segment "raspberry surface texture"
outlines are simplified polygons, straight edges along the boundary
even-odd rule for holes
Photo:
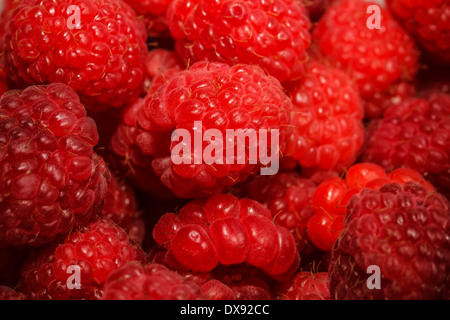
[[[1,166],[0,181],[0,243],[15,245],[39,245],[69,231],[76,225],[86,224],[91,218],[102,209],[102,202],[106,194],[110,173],[103,160],[95,152],[93,148],[99,139],[95,123],[92,119],[86,116],[86,111],[74,90],[63,84],[52,84],[47,86],[33,86],[21,91],[11,90],[0,99],[0,138],[2,147],[0,151]]]

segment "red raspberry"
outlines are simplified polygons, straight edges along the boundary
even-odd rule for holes
[[[145,232],[145,226],[140,220],[140,213],[138,210],[135,195],[133,189],[127,184],[122,181],[120,181],[113,175],[108,187],[108,189],[100,216],[108,218],[129,233],[131,239],[139,243],[143,241],[142,237]],[[135,235],[139,236],[136,238],[133,236]],[[144,228],[144,231],[139,229]]]
[[[253,266],[261,268],[268,274],[273,276],[284,275],[295,263],[297,252],[294,238],[286,228],[274,225],[270,211],[257,201],[246,199],[239,200],[231,194],[219,194],[209,197],[206,201],[194,200],[185,205],[178,214],[170,213],[163,215],[153,229],[153,236],[157,244],[169,249],[167,259],[172,259],[172,264],[176,264],[183,269],[204,272],[212,271],[220,263],[224,265],[232,265],[246,262]]]
[[[303,72],[303,64],[307,59],[306,51],[310,43],[310,22],[301,1],[289,0],[275,0],[271,1],[245,0],[220,1],[208,0],[174,0],[167,13],[170,32],[176,41],[176,51],[187,61],[194,62],[202,60],[225,62],[231,65],[241,63],[258,65],[281,82],[299,77]]]
[[[434,187],[421,176],[418,172],[411,169],[397,169],[387,175],[382,167],[372,163],[359,163],[349,168],[344,179],[336,177],[327,179],[319,185],[315,191],[312,199],[312,203],[315,213],[308,221],[307,231],[310,239],[319,249],[326,251],[330,251],[344,226],[343,223],[347,212],[346,207],[352,196],[356,194],[363,188],[369,188],[377,190],[384,185],[393,182],[403,184],[406,182],[413,181],[422,185],[426,188],[428,192],[434,191]]]
[[[236,131],[240,129],[250,134],[252,129],[256,141],[265,139],[260,132],[265,130],[267,140],[267,149],[272,158],[277,158],[284,150],[286,141],[291,131],[289,127],[289,112],[293,106],[276,79],[265,74],[260,67],[247,65],[236,65],[232,67],[221,63],[198,62],[188,70],[180,72],[170,78],[152,95],[148,95],[142,108],[138,111],[137,122],[139,129],[143,131],[136,137],[136,143],[143,154],[154,156],[152,166],[162,182],[177,195],[184,198],[203,197],[222,190],[243,180],[266,164],[250,152],[252,148],[241,149],[247,143],[239,144],[235,139],[227,141],[227,130]],[[196,134],[211,129],[223,136],[223,143],[204,142],[199,152],[194,143]],[[215,145],[214,149],[224,150],[215,156],[222,162],[209,164],[201,159],[201,164],[193,163],[198,156],[202,158],[204,153]],[[188,163],[174,163],[171,154],[174,148],[183,144],[190,147],[190,151],[183,151],[183,156]],[[189,133],[192,138],[190,142],[170,142],[172,133],[183,131]],[[279,140],[272,139],[278,130]],[[201,121],[202,128],[196,126],[196,121]],[[258,144],[260,155],[263,145]],[[237,147],[226,147],[231,143]],[[274,168],[276,164],[272,161],[270,165]],[[233,157],[226,156],[233,151]]]
[[[438,188],[446,189],[450,188],[450,96],[440,95],[427,100],[414,98],[409,99],[398,105],[387,110],[383,119],[374,122],[368,132],[366,147],[363,157],[364,161],[370,161],[380,164],[383,168],[390,170],[401,167],[411,168],[421,173]]]
[[[1,244],[24,245],[39,245],[71,230],[74,226],[87,223],[93,215],[99,212],[106,193],[110,174],[103,160],[92,150],[99,140],[95,122],[86,115],[86,111],[74,90],[63,84],[51,84],[47,86],[34,86],[21,91],[9,91],[0,99],[0,143],[2,147],[0,151],[0,240]]]
[[[147,76],[150,78],[148,88],[148,92],[153,93],[171,77],[175,74],[185,69],[184,64],[176,53],[176,52],[163,49],[154,49],[149,52],[146,64],[147,70]]]
[[[110,150],[113,152],[108,155],[108,159],[116,169],[124,174],[132,186],[140,190],[142,190],[154,196],[159,199],[166,199],[174,197],[173,193],[165,186],[161,182],[158,176],[156,176],[151,166],[153,157],[148,155],[143,154],[137,145],[137,137],[143,132],[136,125],[138,111],[143,107],[144,99],[138,99],[135,103],[124,109],[120,117],[121,121],[112,137],[110,144]]]
[[[302,271],[296,274],[294,278],[282,284],[277,293],[277,298],[281,300],[330,300],[329,285],[329,277],[327,272],[323,272],[315,273]]]
[[[311,205],[312,198],[317,185],[310,180],[303,178],[293,170],[292,172],[282,172],[272,176],[257,176],[244,184],[246,191],[246,196],[259,202],[267,206],[271,213],[275,223],[288,229],[293,235],[296,241],[298,250],[303,256],[305,252],[312,250],[311,245],[306,233],[307,221],[314,215],[314,211]]]
[[[379,100],[381,95],[391,92],[398,94],[399,89],[392,89],[392,86],[403,86],[402,83],[411,81],[417,72],[418,64],[418,52],[412,39],[391,16],[389,11],[379,6],[381,15],[381,28],[369,29],[367,24],[371,14],[366,13],[368,7],[377,3],[372,2],[349,0],[341,0],[331,5],[319,22],[313,32],[313,38],[321,54],[330,60],[339,68],[347,72],[356,83],[362,98],[369,102],[365,109],[365,116],[371,118],[382,116],[384,109]],[[374,98],[378,104],[370,103]]]
[[[364,128],[362,123],[363,113],[363,106],[356,88],[348,76],[338,69],[330,67],[318,61],[313,60],[306,65],[306,72],[302,78],[294,84],[290,91],[294,107],[291,117],[291,123],[294,127],[294,133],[289,141],[285,154],[297,159],[302,167],[316,167],[324,169],[330,169],[346,167],[354,162],[363,143]]]
[[[40,254],[37,259],[33,259],[26,264],[22,272],[24,292],[32,299],[53,299],[57,300],[76,299],[100,299],[103,294],[103,288],[106,280],[110,273],[131,261],[136,260],[145,262],[145,255],[141,248],[131,242],[125,231],[108,219],[104,218],[95,220],[85,227],[76,228],[56,249],[51,247]],[[79,266],[80,272],[81,289],[69,289],[67,285],[68,279],[74,272],[68,272],[69,266]]]
[[[157,37],[169,35],[168,25],[166,15],[168,8],[172,1],[173,0],[124,0],[124,2],[128,3],[138,14],[143,16],[147,28],[147,32],[150,37]]]
[[[202,295],[206,297],[211,300],[271,300],[270,289],[266,283],[257,279],[250,279],[244,280],[237,284],[230,286],[225,284],[220,281],[214,279],[207,282],[201,286]]]
[[[414,1],[400,0],[391,0],[386,3],[393,14],[410,34],[415,37],[425,50],[433,56],[438,58],[447,63],[450,63],[450,26],[449,22],[450,16],[450,3],[445,0],[435,0],[431,1],[419,0]]]
[[[330,277],[330,294],[337,299],[448,299],[449,285],[448,275],[450,271],[450,214],[448,201],[439,193],[429,192],[422,186],[412,182],[408,182],[402,186],[395,183],[386,185],[378,190],[364,189],[350,201],[347,208],[348,214],[345,221],[345,227],[333,249],[329,271]],[[370,275],[367,271],[369,266],[377,266],[380,270],[380,289],[369,289],[367,282]]]
[[[150,263],[144,266],[138,262],[131,262],[112,272],[105,282],[103,300],[194,300],[202,298],[200,294],[200,287],[193,282],[186,279],[175,272],[168,269],[162,265],[154,263]]]
[[[77,91],[85,104],[93,111],[114,107],[119,107],[131,102],[141,93],[144,78],[147,49],[146,42],[146,32],[138,21],[134,12],[130,7],[117,0],[82,1],[68,0],[26,0],[10,13],[7,23],[6,40],[7,61],[10,69],[9,76],[16,82],[22,85],[61,82],[69,85]],[[81,11],[79,30],[71,27],[73,12],[66,13],[70,5],[78,5]]]
[[[0,301],[7,300],[25,300],[26,298],[26,296],[21,293],[20,293],[13,289],[5,286],[0,285]]]

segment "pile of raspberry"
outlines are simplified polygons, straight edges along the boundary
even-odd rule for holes
[[[423,300],[450,300],[450,25],[450,4],[444,0],[425,1],[305,0],[5,0],[0,9],[0,300]]]

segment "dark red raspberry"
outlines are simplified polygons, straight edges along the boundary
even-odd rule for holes
[[[274,225],[270,211],[257,201],[246,199],[239,200],[231,194],[219,194],[209,197],[206,201],[194,200],[185,205],[178,214],[170,213],[163,215],[153,229],[153,237],[158,244],[168,249],[166,260],[176,268],[204,272],[208,272],[215,269],[218,264],[231,265],[246,263],[262,269],[270,275],[277,276],[284,275],[295,264],[300,262],[296,261],[297,251],[294,238],[286,228]]]
[[[169,79],[152,95],[148,95],[142,108],[137,111],[137,124],[141,133],[137,132],[136,143],[142,153],[154,157],[151,165],[163,183],[179,196],[184,198],[203,197],[222,190],[243,180],[269,163],[273,170],[278,169],[275,162],[283,152],[291,130],[289,126],[289,113],[292,107],[291,102],[276,79],[265,74],[260,67],[247,65],[236,65],[232,67],[222,63],[197,62],[188,70],[177,73]],[[267,142],[267,152],[274,161],[263,161],[260,155],[265,146],[258,142],[251,145],[238,139],[227,138],[227,129],[235,133],[239,130],[254,136],[256,141]],[[199,150],[194,137],[210,129],[215,131],[214,137],[221,135],[223,141],[205,140]],[[184,137],[179,138],[182,142],[170,141],[173,134],[186,132],[192,137],[190,142],[184,141]],[[208,151],[216,160],[211,164],[206,163],[203,155]],[[173,161],[173,151],[177,157],[183,155],[183,162],[179,164]],[[255,146],[259,148],[259,156],[250,152]],[[191,149],[177,152],[181,145]],[[198,157],[202,158],[199,163],[194,163]],[[196,126],[197,121],[201,122],[202,127]],[[261,132],[266,133],[266,140]]]
[[[287,0],[274,0],[269,2],[257,0],[233,0],[225,1],[203,0],[173,0],[167,14],[170,32],[176,41],[176,51],[187,61],[194,62],[202,60],[225,62],[231,65],[242,63],[258,65],[282,82],[289,79],[295,79],[303,73],[303,64],[307,59],[306,51],[310,43],[310,22],[301,1]]]
[[[424,49],[434,57],[438,58],[447,63],[450,63],[450,3],[445,0],[435,0],[431,1],[419,0],[414,1],[402,0],[389,0],[386,3],[393,14],[401,23],[408,32],[417,39]]]
[[[93,220],[87,227],[80,227],[72,231],[62,244],[55,248],[51,247],[42,252],[36,259],[32,259],[27,263],[22,271],[23,291],[32,299],[47,299],[56,300],[79,299],[100,299],[103,294],[103,288],[106,280],[110,273],[131,261],[136,260],[145,262],[145,255],[141,248],[131,242],[126,232],[107,218]],[[69,269],[70,265],[80,267],[80,289],[69,289],[68,284],[70,276],[75,272]]]
[[[145,62],[147,51],[145,30],[136,17],[135,12],[121,1],[111,0],[88,1],[62,0],[28,0],[23,2],[10,13],[7,20],[6,41],[7,62],[9,67],[9,77],[15,82],[22,85],[38,84],[59,82],[67,84],[75,89],[90,110],[95,111],[102,109],[122,106],[133,101],[142,92],[145,69]],[[75,26],[74,11],[66,12],[71,4],[80,7],[80,26]]]
[[[47,86],[34,86],[21,91],[11,90],[0,99],[0,160],[0,243],[16,245],[38,245],[53,239],[58,235],[70,231],[74,226],[87,223],[94,214],[100,212],[103,200],[106,194],[110,174],[103,160],[92,150],[99,140],[95,122],[86,115],[86,111],[74,90],[63,84],[52,84]]]
[[[200,291],[200,287],[193,282],[186,279],[177,273],[168,269],[162,265],[154,263],[150,263],[144,266],[138,262],[131,262],[112,272],[105,282],[103,300],[192,300],[201,299]]]
[[[395,183],[386,185],[378,190],[364,189],[357,195],[352,198],[347,208],[348,214],[345,220],[345,227],[333,249],[329,271],[330,277],[330,294],[337,299],[448,299],[449,285],[448,275],[450,271],[450,218],[449,203],[441,194],[434,192],[428,193],[424,187],[409,181],[402,186]],[[380,287],[370,289],[368,282],[373,286],[377,281],[367,280],[372,273],[367,271],[369,266],[377,266],[380,272]]]
[[[363,106],[356,87],[350,78],[343,72],[318,61],[312,60],[305,65],[306,72],[293,86],[290,92],[294,107],[291,117],[291,123],[294,128],[294,133],[291,138],[285,153],[298,161],[302,167],[317,167],[323,169],[345,168],[354,162],[363,143],[364,128],[362,123],[363,113]]]
[[[277,298],[281,300],[330,300],[329,283],[329,277],[327,272],[323,272],[315,273],[302,271],[297,273],[293,279],[282,284],[280,289],[277,292]]]
[[[0,285],[0,301],[7,300],[25,300],[26,298],[26,296],[9,287],[4,286]]]
[[[433,183],[438,189],[442,188],[444,190],[450,188],[450,96],[440,95],[427,100],[415,98],[408,99],[399,105],[387,110],[383,119],[373,122],[367,133],[367,140],[363,160],[377,163],[387,170],[403,167],[411,168],[423,174],[425,178]]]
[[[395,182],[401,184],[411,181],[418,183],[424,186],[428,192],[435,191],[434,187],[422,177],[420,173],[411,169],[396,169],[387,175],[383,168],[373,163],[358,163],[349,168],[344,179],[337,177],[330,178],[321,183],[315,190],[312,200],[312,206],[315,213],[308,221],[307,230],[308,236],[315,246],[325,251],[330,251],[344,226],[343,223],[347,212],[346,207],[352,196],[356,194],[363,188],[369,188],[377,190],[384,185]]]
[[[275,223],[288,229],[292,234],[296,241],[298,250],[303,256],[305,252],[311,250],[311,244],[307,236],[306,229],[308,220],[314,215],[314,211],[311,205],[312,198],[317,185],[310,180],[303,178],[294,170],[289,172],[281,172],[272,176],[258,176],[251,178],[249,182],[244,182],[245,190],[245,196],[255,200],[267,206],[271,213]]]
[[[313,31],[313,41],[317,44],[318,51],[338,67],[349,74],[356,84],[363,99],[369,103],[365,108],[365,116],[371,118],[380,117],[388,103],[380,103],[380,98],[390,92],[396,95],[403,94],[400,89],[393,89],[397,86],[405,86],[401,83],[412,81],[417,71],[418,65],[418,51],[412,38],[408,35],[391,15],[389,11],[379,5],[381,18],[381,28],[368,28],[367,24],[372,13],[367,14],[367,7],[378,3],[372,2],[349,0],[339,0],[330,6]]]

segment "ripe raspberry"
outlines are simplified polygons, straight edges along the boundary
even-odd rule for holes
[[[242,281],[238,284],[233,285],[229,286],[225,284],[220,281],[214,279],[207,282],[201,286],[202,295],[211,300],[271,300],[270,287],[264,282],[257,279],[247,279]]]
[[[247,65],[236,65],[232,67],[221,63],[198,62],[188,70],[177,73],[169,79],[152,95],[148,95],[137,117],[137,123],[142,132],[135,138],[141,153],[155,157],[151,165],[163,183],[177,195],[184,198],[203,197],[222,190],[243,180],[267,164],[250,152],[252,148],[244,148],[246,143],[238,142],[233,136],[227,141],[227,130],[234,132],[240,129],[252,136],[252,130],[256,141],[265,139],[260,132],[265,130],[267,141],[267,150],[272,158],[277,158],[284,150],[286,141],[291,131],[289,127],[289,112],[293,106],[276,79],[265,74],[260,67]],[[188,132],[192,138],[209,130],[215,130],[214,138],[220,135],[224,141],[206,140],[198,151],[193,138],[188,142],[170,142],[173,132]],[[198,156],[202,156],[214,147],[215,160],[211,165],[201,159],[201,164],[194,163]],[[178,164],[173,161],[172,151],[178,156],[180,145],[189,147],[191,151],[183,150],[183,163]],[[196,121],[201,121],[202,127],[196,127]],[[260,155],[264,145],[258,144]],[[278,142],[274,137],[279,132]],[[272,160],[271,167],[275,165]],[[234,144],[230,149],[229,144]]]
[[[303,72],[303,64],[307,59],[306,51],[310,44],[310,23],[304,7],[301,2],[292,0],[276,0],[268,2],[253,0],[214,1],[212,0],[174,0],[170,6],[167,14],[170,32],[176,41],[175,46],[180,56],[191,63],[202,60],[224,62],[232,65],[241,63],[258,65],[281,82],[299,77]]]
[[[329,277],[327,272],[323,272],[315,273],[302,271],[296,274],[294,278],[287,282],[283,283],[277,293],[277,298],[280,300],[330,300],[329,283]]]
[[[105,217],[109,219],[120,226],[129,234],[131,239],[138,243],[142,242],[142,238],[137,239],[131,236],[135,231],[140,237],[145,230],[139,230],[141,227],[145,228],[145,226],[138,222],[140,219],[135,196],[133,189],[127,184],[119,180],[113,175],[108,187],[108,189],[100,216]],[[138,230],[134,229],[138,227]]]
[[[22,294],[11,288],[4,286],[0,285],[0,301],[7,300],[24,300],[26,299],[25,295]]]
[[[311,245],[306,233],[307,221],[314,215],[314,211],[311,205],[312,198],[317,185],[310,180],[303,178],[295,171],[289,172],[281,172],[272,176],[258,176],[244,183],[246,191],[245,196],[255,200],[267,206],[271,213],[275,223],[288,229],[293,235],[296,242],[298,251],[304,256],[304,253],[312,250]]]
[[[295,264],[297,252],[294,238],[286,228],[274,225],[270,211],[257,201],[246,199],[239,200],[231,194],[219,194],[210,197],[206,200],[194,200],[185,205],[178,214],[170,213],[163,215],[153,229],[153,236],[157,244],[169,249],[167,259],[171,259],[183,269],[204,272],[212,271],[220,263],[224,265],[232,265],[246,262],[253,266],[261,268],[268,274],[276,276],[281,275],[290,270],[291,266]]]
[[[363,160],[377,163],[387,170],[403,167],[411,168],[421,173],[426,179],[430,181],[438,188],[446,189],[450,188],[450,96],[440,95],[427,100],[414,98],[408,99],[401,104],[387,110],[383,119],[374,122],[368,130],[366,148],[363,156]]]
[[[395,183],[386,185],[378,190],[365,189],[352,198],[347,208],[348,214],[345,221],[345,227],[333,249],[329,271],[330,277],[330,294],[337,299],[448,299],[450,263],[450,214],[448,201],[439,193],[427,192],[425,188],[413,182],[408,182],[402,186]],[[367,285],[368,274],[366,269],[372,265],[380,267],[380,289],[369,289]]]
[[[127,262],[135,260],[145,262],[145,255],[141,248],[131,242],[124,230],[108,219],[104,218],[94,220],[85,227],[80,227],[75,230],[65,239],[63,243],[55,248],[51,247],[40,254],[37,259],[33,259],[27,263],[22,271],[23,283],[23,291],[32,299],[49,299],[53,300],[80,299],[100,299],[103,294],[103,286],[110,273],[126,264]],[[74,272],[68,272],[69,266],[78,266],[80,270],[81,289],[69,289],[67,285],[68,279]]]
[[[137,137],[143,132],[136,125],[138,111],[143,107],[144,99],[138,99],[135,103],[124,109],[120,117],[121,121],[111,139],[110,146],[111,153],[108,155],[108,159],[114,168],[123,173],[132,186],[138,189],[146,192],[154,196],[159,199],[169,199],[174,197],[173,193],[165,186],[161,182],[158,176],[156,176],[151,166],[153,157],[148,155],[143,154],[137,145]]]
[[[200,287],[193,282],[186,279],[175,272],[168,269],[162,265],[154,263],[150,263],[144,266],[140,263],[136,262],[131,262],[112,272],[105,282],[103,300],[195,300],[201,298],[200,291]]]
[[[327,179],[318,186],[315,191],[312,200],[312,206],[315,213],[308,221],[307,232],[310,239],[319,249],[326,251],[330,251],[344,226],[343,223],[347,212],[346,207],[352,196],[356,194],[363,188],[380,189],[383,185],[395,182],[401,184],[411,181],[418,183],[424,186],[428,192],[434,191],[434,187],[421,176],[420,173],[411,169],[397,169],[387,175],[382,167],[372,163],[359,163],[349,168],[344,179],[336,177]]]
[[[387,4],[392,13],[412,36],[416,38],[423,48],[433,56],[438,58],[447,63],[450,63],[450,26],[449,22],[450,16],[450,3],[445,0],[439,0],[427,1],[421,0],[417,1],[397,0],[389,0]]]
[[[147,91],[151,93],[155,92],[158,88],[162,85],[172,76],[180,71],[184,70],[185,68],[184,64],[176,53],[176,52],[163,49],[154,49],[149,52],[146,64],[147,74],[150,84],[146,86],[148,87]]]
[[[86,111],[74,90],[63,84],[51,84],[47,86],[33,86],[21,91],[9,91],[0,99],[0,139],[2,147],[0,151],[0,243],[14,245],[39,245],[71,230],[74,226],[87,223],[94,214],[100,212],[103,200],[106,194],[110,174],[103,160],[92,150],[98,141],[98,136],[95,122],[86,115]]]
[[[347,72],[355,82],[363,99],[369,103],[365,108],[365,116],[370,118],[379,117],[384,113],[383,104],[370,103],[374,99],[378,103],[379,96],[391,92],[397,94],[399,89],[392,89],[391,86],[405,86],[400,83],[412,81],[417,71],[418,65],[418,52],[412,39],[391,16],[389,11],[379,6],[381,15],[381,28],[370,29],[367,25],[370,14],[366,13],[368,6],[377,3],[373,2],[347,0],[341,0],[334,3],[330,6],[313,31],[313,39],[320,53],[335,64],[339,68]]]
[[[10,13],[7,21],[6,40],[7,61],[9,68],[9,75],[13,81],[21,85],[61,82],[69,85],[77,91],[85,104],[93,111],[114,107],[119,107],[131,102],[141,93],[144,78],[147,47],[145,43],[146,33],[143,26],[139,23],[133,10],[120,1],[112,0],[86,1],[64,0],[26,0]],[[79,6],[81,12],[79,29],[71,25],[73,12],[66,13],[70,5]]]
[[[138,14],[143,16],[147,28],[147,32],[150,37],[156,37],[165,36],[169,35],[168,25],[166,15],[168,8],[172,1],[173,0],[124,0],[124,2],[128,3]]]
[[[294,107],[291,117],[291,123],[295,128],[285,153],[298,161],[302,167],[316,167],[324,169],[330,169],[346,167],[354,162],[363,143],[364,128],[362,123],[363,113],[363,106],[356,88],[348,76],[338,69],[330,67],[321,62],[312,60],[305,67],[307,72],[293,86],[290,91]]]

